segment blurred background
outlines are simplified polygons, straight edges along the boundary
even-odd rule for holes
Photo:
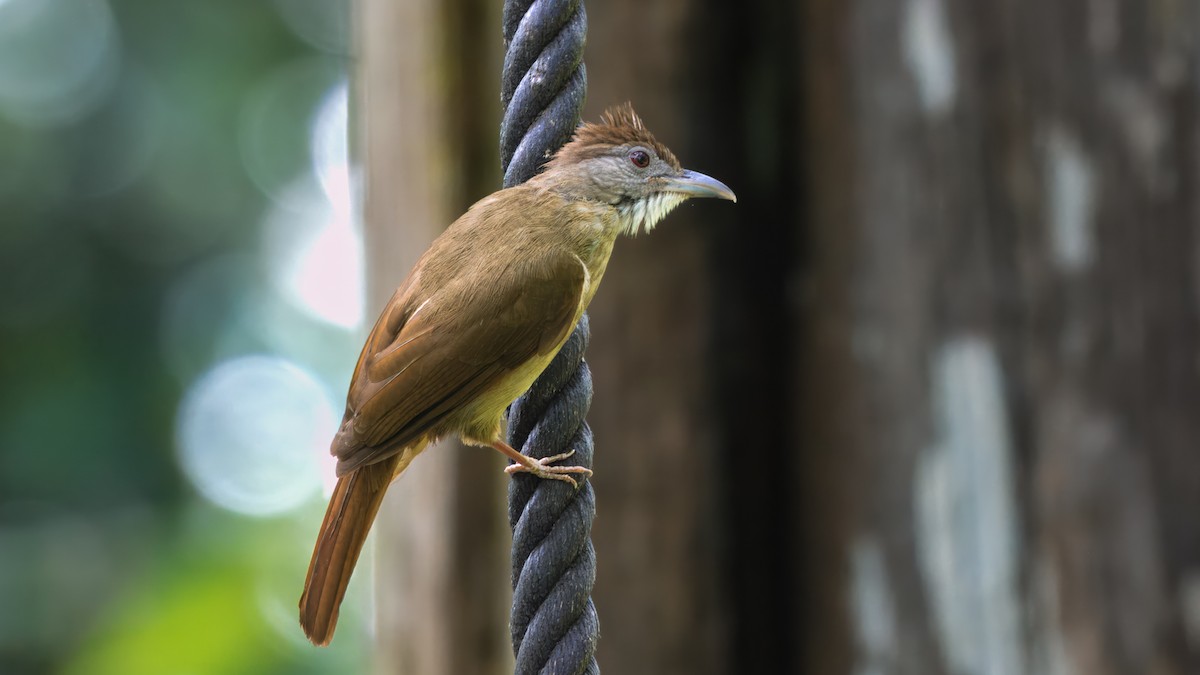
[[[0,271],[5,290],[0,305],[0,597],[0,674],[360,673],[366,654],[362,623],[351,610],[336,647],[313,650],[297,630],[295,606],[320,515],[328,440],[338,421],[363,313],[362,242],[352,197],[347,131],[350,13],[348,3],[307,0],[248,2],[162,2],[158,0],[4,0],[0,2]]]
[[[620,243],[591,312],[596,452],[599,660],[605,672],[975,675],[1200,674],[1200,67],[1200,6],[1190,2],[866,0],[614,0],[589,4],[587,119],[627,99],[686,165],[729,183],[739,203],[686,203],[651,235]],[[329,650],[306,645],[294,609],[329,485],[328,446],[364,329],[428,242],[471,202],[498,187],[500,0],[209,0],[0,0],[0,469],[0,674],[396,673],[462,675],[509,673],[507,531],[501,458],[488,451],[446,448],[424,454],[393,489]]]

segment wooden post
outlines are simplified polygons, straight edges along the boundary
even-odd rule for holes
[[[365,170],[368,295],[372,319],[432,239],[473,201],[499,186],[495,133],[499,112],[493,73],[498,73],[499,35],[498,8],[474,0],[394,2],[390,0],[365,0],[358,5],[357,150]],[[505,629],[509,602],[503,461],[495,452],[444,443],[427,449],[390,490],[375,528],[374,596],[377,616],[375,672],[432,675],[500,675],[512,670]]]

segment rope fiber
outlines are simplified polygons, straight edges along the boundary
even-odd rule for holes
[[[599,675],[595,652],[600,626],[591,595],[596,573],[596,559],[590,533],[595,514],[595,494],[589,481],[582,479],[578,490],[561,481],[544,480],[525,474],[515,474],[509,484],[509,522],[513,531],[512,564],[513,601],[510,624],[516,675]],[[586,73],[582,58],[586,34],[586,14],[582,0],[504,0],[503,27],[506,49],[500,89],[504,113],[499,136],[505,188],[529,180],[569,138],[578,124],[586,92]],[[583,357],[589,338],[589,319],[585,313],[568,341],[532,387],[510,408],[509,444],[536,459],[575,450],[566,463],[592,468],[593,438],[585,419],[592,397],[591,373]]]

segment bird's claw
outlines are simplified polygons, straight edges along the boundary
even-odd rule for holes
[[[581,474],[585,479],[593,474],[590,469],[580,466],[550,466],[551,463],[565,459],[573,455],[576,451],[571,451],[544,458],[536,458],[524,456],[528,463],[524,462],[512,464],[505,468],[505,472],[511,475],[522,472],[530,473],[540,478],[564,481],[569,483],[574,487],[578,487],[578,482],[569,474]]]

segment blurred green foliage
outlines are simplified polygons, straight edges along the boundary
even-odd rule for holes
[[[305,173],[308,148],[283,142],[263,144],[246,124],[247,109],[271,75],[301,64],[325,83],[271,125],[301,145],[319,94],[345,75],[348,3],[325,1],[0,0],[0,280],[0,539],[0,673],[122,674],[343,673],[363,670],[364,627],[348,609],[334,647],[319,651],[303,641],[294,612],[321,506],[312,499],[298,512],[251,520],[202,501],[180,471],[174,448],[177,408],[189,384],[224,357],[285,350],[255,323],[279,319],[326,352],[354,354],[350,331],[309,319],[273,296],[263,268],[260,223],[272,200],[248,169],[247,145],[282,176]],[[346,364],[321,362],[312,366],[335,388]],[[206,274],[213,283],[181,285]]]

